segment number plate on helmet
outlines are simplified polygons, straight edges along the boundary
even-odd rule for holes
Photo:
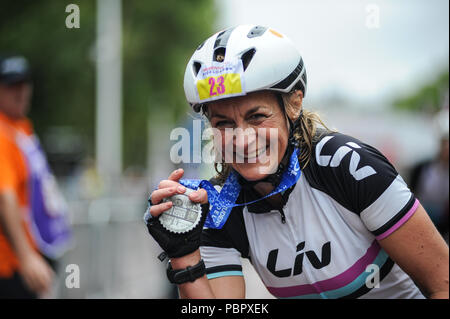
[[[209,66],[203,65],[197,75],[197,79],[196,86],[200,101],[205,102],[220,99],[226,97],[246,95],[243,78],[243,67],[241,59],[236,61],[214,62]]]

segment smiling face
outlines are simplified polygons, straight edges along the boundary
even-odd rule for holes
[[[252,181],[259,180],[276,171],[278,166],[282,159],[287,147],[289,133],[287,120],[274,93],[267,91],[259,91],[244,96],[221,100],[209,103],[207,113],[212,127],[220,131],[222,156],[225,162],[231,164],[232,168],[247,180]]]

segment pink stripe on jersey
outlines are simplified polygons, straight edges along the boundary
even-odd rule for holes
[[[381,249],[381,248],[376,240],[374,240],[371,246],[367,249],[366,254],[357,261],[348,269],[344,272],[332,278],[314,283],[287,287],[267,287],[268,290],[274,295],[281,298],[285,297],[298,296],[310,294],[315,294],[343,287],[352,282],[366,270],[367,265],[371,264],[376,258]]]
[[[415,212],[417,209],[419,205],[419,201],[416,199],[413,206],[411,208],[398,222],[386,231],[383,233],[377,236],[376,237],[377,240],[381,240],[387,237],[391,234],[407,221]]]

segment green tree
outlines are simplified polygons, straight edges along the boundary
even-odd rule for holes
[[[95,58],[96,24],[96,0],[63,1],[55,0],[30,1],[24,0],[2,0],[0,4],[0,53],[19,53],[27,57],[32,65],[34,86],[33,106],[30,114],[39,135],[45,134],[51,126],[70,126],[85,139],[87,153],[94,156],[95,112]],[[145,164],[147,139],[147,119],[154,112],[167,112],[173,122],[185,115],[186,107],[183,89],[183,76],[186,63],[198,44],[211,33],[215,19],[214,2],[205,0],[177,1],[173,0],[159,1],[126,0],[122,2],[123,12],[123,144],[124,166]],[[80,29],[68,29],[65,24],[66,17],[70,14],[65,12],[65,7],[72,2],[80,7]]]
[[[0,53],[17,53],[26,56],[32,66],[34,91],[31,111],[29,115],[32,119],[39,135],[44,134],[47,128],[54,126],[70,126],[76,128],[77,133],[86,137],[87,151],[92,154],[95,117],[95,66],[91,56],[95,42],[95,1],[76,1],[81,9],[80,22],[82,27],[78,29],[67,29],[65,23],[66,15],[65,8],[70,2],[53,0],[39,1],[19,1],[3,0],[0,4]]]
[[[203,0],[185,1],[168,0],[164,1],[152,1],[150,6],[147,1],[127,1],[123,11],[124,53],[124,104],[123,117],[125,126],[124,135],[124,163],[144,163],[145,159],[147,118],[156,113],[167,113],[167,117],[174,123],[184,117],[188,109],[184,94],[183,85],[184,71],[189,58],[200,43],[213,32],[214,12],[213,1]]]
[[[401,97],[395,100],[393,104],[395,108],[401,110],[418,111],[434,113],[440,110],[448,93],[449,83],[449,72],[447,67],[428,83],[416,89],[413,94],[405,97]]]

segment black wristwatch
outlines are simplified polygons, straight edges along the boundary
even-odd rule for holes
[[[174,270],[171,265],[169,260],[167,271],[167,276],[170,282],[174,284],[182,284],[188,282],[192,282],[206,274],[206,267],[202,258],[196,265],[192,266],[188,266],[187,268]]]

